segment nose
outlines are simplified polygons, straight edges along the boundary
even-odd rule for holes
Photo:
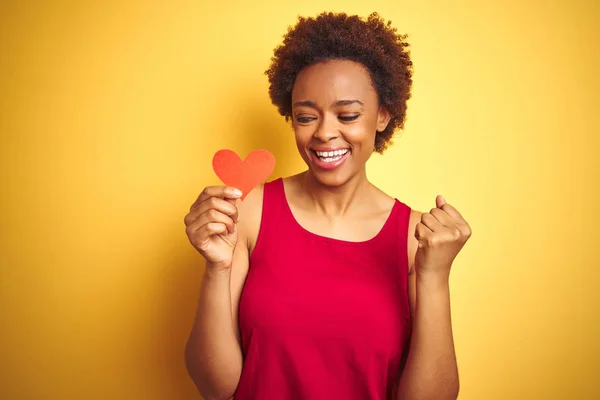
[[[337,127],[336,119],[329,117],[326,114],[320,121],[313,135],[315,139],[319,140],[321,142],[327,142],[338,137],[339,133]]]

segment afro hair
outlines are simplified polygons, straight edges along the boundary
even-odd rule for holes
[[[292,114],[291,94],[296,77],[303,68],[322,61],[340,59],[350,60],[362,64],[369,72],[371,81],[379,97],[379,102],[390,114],[391,118],[385,130],[376,133],[375,152],[382,153],[390,144],[395,131],[404,128],[407,105],[411,92],[413,70],[405,34],[399,34],[390,21],[386,22],[376,13],[372,13],[366,19],[341,13],[324,12],[313,18],[298,17],[298,23],[293,27],[289,27],[282,44],[275,48],[270,67],[265,72],[269,81],[269,94],[272,102],[278,109],[279,113],[289,121]]]

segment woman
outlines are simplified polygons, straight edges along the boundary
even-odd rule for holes
[[[196,320],[186,348],[186,362],[190,374],[204,399],[309,399],[456,399],[459,385],[451,325],[448,281],[451,264],[471,233],[466,220],[439,195],[431,212],[418,212],[373,186],[366,177],[366,163],[373,152],[384,152],[395,130],[402,128],[411,87],[412,67],[404,37],[374,13],[365,20],[343,14],[324,13],[315,18],[300,19],[276,50],[268,72],[271,99],[283,116],[292,121],[297,147],[308,168],[305,172],[256,187],[241,203],[239,191],[232,187],[205,187],[185,218],[189,240],[206,259],[206,271],[203,279]]]

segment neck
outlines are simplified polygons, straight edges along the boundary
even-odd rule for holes
[[[325,186],[317,180],[310,170],[303,173],[302,182],[308,197],[315,207],[328,217],[336,217],[343,216],[353,205],[357,203],[357,199],[363,198],[369,190],[370,184],[366,176],[366,170],[352,177],[343,185],[336,187]]]

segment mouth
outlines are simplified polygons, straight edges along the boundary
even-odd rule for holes
[[[348,149],[339,149],[341,150],[329,151],[319,151],[313,150],[314,154],[318,157],[319,160],[326,163],[330,163],[338,161],[343,157],[351,151]]]
[[[332,170],[342,165],[351,153],[349,147],[344,149],[326,150],[319,150],[311,149],[311,152],[314,165],[324,170]]]

